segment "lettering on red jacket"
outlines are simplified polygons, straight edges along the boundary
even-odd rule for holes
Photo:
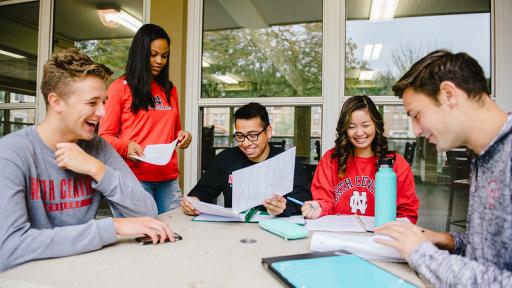
[[[336,203],[338,203],[340,198],[342,194],[354,188],[358,188],[362,187],[367,189],[372,193],[376,192],[375,191],[375,180],[367,176],[355,176],[354,182],[351,177],[343,179],[334,187],[335,199]]]

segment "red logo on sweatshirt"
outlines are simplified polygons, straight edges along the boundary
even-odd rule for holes
[[[488,185],[488,186],[486,190],[487,194],[488,204],[487,203],[488,208],[495,209],[497,201],[500,195],[500,194],[499,190],[497,186],[496,180],[491,180]]]
[[[56,184],[54,179],[42,179],[31,177],[31,189],[30,196],[32,201],[43,201],[46,212],[52,212],[83,207],[91,205],[93,192],[92,185],[92,181],[90,177],[82,177],[62,179]]]

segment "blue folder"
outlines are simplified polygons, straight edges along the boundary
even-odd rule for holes
[[[385,270],[354,255],[329,256],[321,255],[312,257],[310,252],[310,254],[295,255],[305,259],[299,259],[279,261],[279,258],[293,257],[294,255],[289,256],[268,258],[263,258],[263,263],[275,274],[291,287],[299,287],[303,288],[318,287],[417,287],[412,284]]]

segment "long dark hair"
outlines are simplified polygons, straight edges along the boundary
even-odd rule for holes
[[[379,158],[388,152],[388,144],[387,139],[384,135],[384,124],[383,119],[377,108],[369,96],[352,96],[343,105],[339,118],[336,131],[337,131],[337,137],[335,141],[335,151],[332,155],[333,159],[338,159],[338,172],[340,176],[345,174],[347,164],[348,156],[355,157],[355,150],[353,145],[348,138],[347,131],[349,127],[352,113],[358,110],[363,110],[368,111],[376,129],[376,134],[371,144],[371,148],[374,154]]]
[[[152,24],[145,24],[138,30],[133,39],[129,52],[125,73],[126,80],[132,92],[132,99],[131,112],[136,113],[143,108],[146,112],[150,107],[155,108],[153,96],[151,92],[151,83],[153,79],[150,66],[151,42],[158,39],[165,39],[170,48],[170,38],[162,27]],[[163,88],[168,103],[170,103],[170,94],[174,84],[168,80],[169,66],[169,59],[161,71],[154,79]]]

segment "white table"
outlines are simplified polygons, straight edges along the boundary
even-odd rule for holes
[[[183,240],[172,244],[141,246],[132,239],[126,239],[97,251],[64,258],[33,261],[0,274],[0,287],[150,287],[154,288],[161,287],[280,287],[284,285],[261,265],[261,258],[308,252],[311,235],[306,239],[287,241],[261,229],[257,224],[233,223],[191,222],[191,217],[182,214],[182,210],[178,209],[160,216],[165,221],[171,224],[172,229],[183,236]],[[425,286],[410,267],[404,264],[384,263],[376,263],[380,266],[420,286]],[[257,242],[250,244],[242,244],[241,239],[252,239]]]

